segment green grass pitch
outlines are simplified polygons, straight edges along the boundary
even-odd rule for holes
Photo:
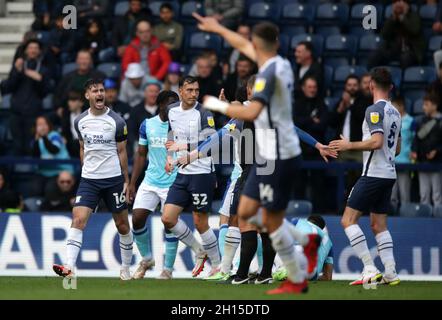
[[[265,285],[255,285],[251,284],[236,286],[221,284],[195,279],[179,279],[166,281],[151,279],[124,282],[118,279],[104,278],[78,278],[76,290],[64,290],[62,278],[52,277],[0,277],[0,287],[8,290],[0,290],[0,299],[60,299],[64,300],[75,299],[102,299],[187,300],[236,300],[295,299],[365,299],[369,300],[410,299],[442,299],[442,282],[419,282],[403,281],[400,285],[392,287],[378,285],[376,289],[365,290],[362,286],[354,287],[349,286],[347,281],[317,282],[311,282],[308,294],[298,295],[289,295],[269,296],[265,294],[266,290],[276,287],[279,284]]]

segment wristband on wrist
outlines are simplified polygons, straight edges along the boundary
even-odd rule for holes
[[[215,97],[211,96],[207,98],[206,98],[204,102],[204,107],[205,107],[210,110],[219,112],[223,114],[226,114],[229,104],[226,102],[224,102]]]

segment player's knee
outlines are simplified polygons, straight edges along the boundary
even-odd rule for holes
[[[86,219],[84,219],[80,217],[74,217],[72,220],[72,228],[78,229],[80,230],[84,230],[86,226]]]
[[[130,232],[130,228],[129,225],[121,223],[121,224],[117,226],[117,229],[120,234],[125,235],[129,233]]]
[[[125,235],[129,233],[130,231],[130,227],[128,223],[122,219],[121,220],[117,220],[115,221],[115,225],[119,233]]]
[[[148,214],[134,212],[132,216],[132,223],[134,230],[138,230],[144,228],[144,226],[145,226]]]
[[[375,234],[378,234],[386,230],[386,226],[383,224],[376,221],[372,221],[370,225],[371,225],[372,232]]]
[[[195,228],[199,231],[206,230],[208,226],[208,219],[207,214],[196,214],[198,215],[194,215],[194,222]]]
[[[241,206],[238,210],[238,217],[244,220],[246,220],[252,216],[254,214],[250,212],[252,210],[248,210],[247,207]]]
[[[135,219],[133,216],[132,221],[133,229],[136,230],[142,229],[144,227],[145,223],[145,220],[143,224],[143,220],[142,222],[141,219]]]

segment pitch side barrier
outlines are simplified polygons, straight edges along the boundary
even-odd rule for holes
[[[336,186],[335,190],[336,194],[336,208],[341,208],[343,203],[345,202],[345,175],[348,170],[358,170],[362,171],[362,163],[350,162],[341,162],[333,161],[326,163],[323,161],[303,161],[303,169],[314,170],[326,170],[328,174],[336,177]],[[28,173],[34,165],[36,170],[38,165],[51,165],[70,164],[74,166],[76,172],[80,172],[80,160],[54,160],[38,159],[27,157],[0,157],[0,166],[8,166],[13,173],[16,165],[28,166]],[[425,171],[427,172],[442,171],[442,164],[416,163],[418,164],[396,164],[396,169],[399,171]],[[129,164],[131,167],[132,163],[130,160]]]
[[[51,265],[65,261],[67,233],[71,223],[71,213],[28,213],[14,214],[0,213],[0,276],[55,276]],[[398,271],[403,280],[417,280],[442,281],[441,259],[442,239],[440,232],[442,228],[442,219],[432,218],[415,218],[393,217],[389,219],[389,228],[394,240],[394,248]],[[97,213],[92,216],[84,233],[83,244],[78,260],[78,277],[111,277],[118,278],[121,262],[117,231],[110,213]],[[356,256],[340,224],[340,216],[325,216],[328,230],[333,243],[335,280],[343,279],[348,280],[356,278],[361,272],[362,264]],[[148,227],[150,231],[153,254],[156,262],[155,269],[147,273],[146,277],[156,277],[161,271],[163,266],[165,245],[164,227],[158,214],[154,214],[149,220]],[[175,267],[174,278],[190,278],[194,264],[192,251],[180,242]],[[378,268],[383,270],[378,256],[375,239],[371,234],[369,218],[362,217],[360,226],[367,236],[368,246]],[[182,218],[193,231],[197,239],[201,239],[193,226],[191,214],[183,214]],[[218,214],[210,215],[209,223],[217,234],[219,225]],[[136,245],[134,245],[134,254],[132,262],[131,271],[135,270],[140,258]],[[258,268],[256,256],[251,266],[252,271]],[[239,249],[233,263],[236,267],[239,256]],[[211,267],[206,267],[203,276],[209,271]]]

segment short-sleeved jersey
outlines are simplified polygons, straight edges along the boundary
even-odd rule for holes
[[[396,147],[400,136],[401,126],[401,118],[400,114],[392,104],[388,101],[382,100],[378,100],[371,106],[367,108],[362,127],[364,141],[368,139],[375,133],[383,133],[383,147],[378,150],[367,151],[363,152],[364,167],[363,176],[375,177],[380,178],[396,179],[395,160]]]
[[[184,155],[189,151],[196,149],[200,143],[204,142],[209,136],[215,132],[215,125],[214,118],[211,112],[203,108],[201,104],[197,103],[193,108],[186,110],[182,109],[180,101],[169,106],[168,116],[169,122],[169,128],[173,136],[173,140],[179,144],[187,144],[189,147],[187,151],[181,151],[177,153],[177,157],[180,157]],[[213,162],[211,157],[205,157],[207,158],[198,159],[183,168],[179,168],[178,172],[182,174],[202,174],[214,172]]]
[[[325,264],[333,264],[333,251],[332,249],[333,245],[328,233],[306,219],[293,219],[292,222],[297,230],[305,234],[312,234],[312,233],[320,235],[322,239],[320,247],[318,249],[318,253],[317,272],[318,276],[322,271]]]
[[[84,144],[84,156],[81,177],[91,179],[104,179],[119,176],[122,174],[120,161],[118,156],[117,147],[117,143],[127,140],[127,127],[125,121],[115,112],[108,108],[104,114],[97,116],[93,115],[87,110],[77,117],[74,122],[74,126],[79,138]]]
[[[149,185],[161,188],[169,188],[175,180],[176,176],[176,170],[171,174],[166,173],[165,168],[165,164],[167,160],[167,150],[165,146],[168,136],[169,125],[168,122],[163,122],[158,115],[152,118],[144,120],[141,125],[139,131],[139,145],[146,146],[148,147],[148,159],[149,163],[145,175],[143,182]]]
[[[295,132],[292,114],[292,100],[294,84],[294,78],[291,66],[288,61],[279,56],[275,56],[267,61],[264,65],[260,67],[254,86],[252,100],[258,100],[265,106],[254,123],[259,155],[267,160],[284,160],[296,157],[301,154],[300,142],[297,133]]]

